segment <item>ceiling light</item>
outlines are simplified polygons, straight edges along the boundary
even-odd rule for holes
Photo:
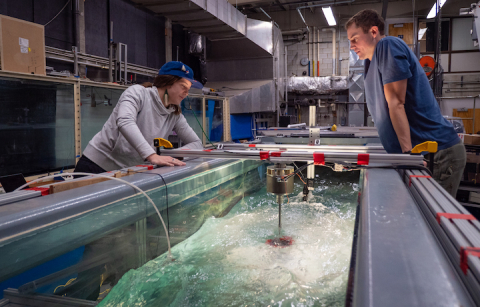
[[[336,25],[336,21],[333,14],[332,10],[330,6],[326,7],[322,7],[323,12],[325,16],[329,25],[330,26],[334,26]],[[445,1],[447,0],[442,0]]]
[[[437,3],[435,2],[432,8],[427,16],[427,19],[430,19],[435,17],[437,13],[437,11],[436,7]],[[447,0],[440,0],[440,9],[442,8],[444,4]]]

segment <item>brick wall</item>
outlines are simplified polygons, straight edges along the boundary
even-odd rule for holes
[[[288,76],[302,76],[303,71],[306,71],[308,76],[308,66],[301,66],[300,61],[303,57],[308,58],[308,38],[306,37],[302,42],[296,42],[286,41],[285,44],[287,47],[288,52],[287,63],[287,72]],[[332,50],[332,32],[328,31],[324,32],[320,31],[320,44],[316,45],[320,46],[320,76],[331,76],[332,74],[333,63]],[[339,57],[344,60],[337,62],[341,70],[340,75],[348,75],[348,71],[349,43],[348,43],[346,31],[340,31],[340,42],[337,41],[337,50],[339,50]],[[311,56],[311,61],[313,61],[313,57]]]

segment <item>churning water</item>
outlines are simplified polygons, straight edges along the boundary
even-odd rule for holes
[[[172,251],[175,261],[168,261],[165,253],[139,268],[126,273],[99,306],[289,306],[344,306],[345,300],[358,190],[358,174],[347,178],[337,175],[330,179],[316,180],[315,189],[306,203],[302,201],[302,184],[296,182],[294,193],[289,196],[289,203],[282,204],[282,235],[294,237],[294,245],[283,248],[273,247],[266,244],[266,240],[278,236],[278,206],[275,201],[275,196],[267,194],[265,188],[240,200],[226,216],[221,218],[209,218],[199,230],[189,238],[173,247]]]

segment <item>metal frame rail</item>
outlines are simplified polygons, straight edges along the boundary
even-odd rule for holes
[[[279,163],[279,162],[288,163],[294,161],[310,162],[313,161],[317,165],[322,165],[326,162],[342,164],[343,163],[350,164],[355,163],[358,165],[368,165],[373,164],[415,166],[423,165],[423,156],[419,155],[391,154],[344,152],[339,152],[317,151],[312,152],[302,151],[269,151],[247,150],[215,150],[211,149],[203,150],[179,149],[165,149],[160,152],[161,155],[167,155],[173,157],[191,157],[195,158],[199,157],[210,158],[233,159],[266,160]]]
[[[408,188],[416,200],[431,228],[439,240],[455,269],[476,303],[480,306],[480,222],[476,219],[434,180],[425,171],[413,170],[401,170],[400,173]]]
[[[309,145],[278,144],[247,144],[229,143],[224,144],[219,144],[219,146],[223,146],[224,150],[244,149],[259,150],[281,150],[286,151],[290,150],[307,151],[344,152],[372,153],[386,153],[385,149],[381,146],[355,146],[347,145],[349,146],[326,145],[319,145],[315,146]]]
[[[109,58],[106,58],[98,56],[77,52],[46,46],[45,48],[46,58],[65,62],[74,63],[76,62],[79,65],[83,65],[108,69],[109,65]],[[148,67],[130,63],[128,63],[128,72],[143,75],[155,77],[158,73],[158,69]]]
[[[33,295],[28,295],[22,294],[16,289],[9,288],[9,289],[4,290],[4,300],[0,300],[0,306],[6,306],[4,307],[15,306],[34,306],[65,307],[93,307],[98,305],[98,303],[94,301],[89,301],[85,300],[66,297],[54,296],[41,295],[37,294]]]

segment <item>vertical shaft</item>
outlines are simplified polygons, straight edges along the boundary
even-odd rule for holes
[[[281,204],[279,204],[279,237],[281,234]]]
[[[277,195],[277,202],[279,206],[279,237],[281,233],[281,206],[283,199],[283,195]]]

